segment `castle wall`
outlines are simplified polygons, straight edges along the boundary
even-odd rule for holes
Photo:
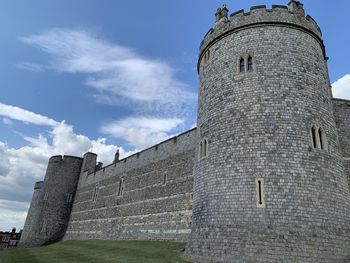
[[[350,101],[348,100],[337,99],[333,99],[334,114],[337,127],[339,139],[339,143],[343,157],[343,161],[350,187]]]
[[[40,239],[38,241],[37,234],[35,234],[39,232],[39,227],[40,227],[38,223],[40,219],[42,206],[43,188],[43,181],[40,181],[35,183],[33,196],[30,205],[27,215],[20,241],[18,246],[21,247],[29,247],[34,245],[32,244],[36,244],[40,243]]]
[[[249,13],[235,12],[228,20],[226,7],[218,10],[215,28],[210,30],[201,44],[198,67],[200,78],[198,117],[198,127],[124,159],[102,168],[96,164],[96,154],[86,153],[83,158],[54,156],[50,159],[44,184],[40,183],[36,185],[21,241],[25,245],[38,245],[57,240],[65,233],[64,239],[158,239],[188,241],[185,256],[198,262],[347,262],[350,258],[350,191],[350,101],[331,98],[325,50],[320,30],[315,21],[304,13],[301,3],[291,0],[288,7],[274,6],[268,11],[264,6],[252,7]],[[72,211],[70,200],[76,191]],[[241,70],[241,58],[246,62]],[[317,134],[312,132],[312,127],[317,127]]]
[[[83,172],[81,175],[65,239],[162,239],[186,241],[190,231],[192,210],[192,193],[193,177],[192,172],[194,155],[196,128],[146,150],[103,168],[93,173]],[[120,189],[123,184],[123,190]]]

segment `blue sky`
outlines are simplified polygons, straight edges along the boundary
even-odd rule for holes
[[[2,36],[0,43],[0,160],[0,212],[1,216],[0,230],[8,230],[14,226],[22,228],[33,191],[34,182],[43,179],[48,158],[52,155],[61,154],[81,155],[88,150],[99,154],[99,160],[107,164],[112,161],[115,152],[118,148],[124,156],[159,142],[171,136],[192,128],[196,124],[197,80],[196,65],[199,45],[204,35],[213,24],[216,8],[222,5],[222,1],[151,0],[145,1],[79,0],[37,0],[29,1],[10,0],[0,2],[0,29]],[[349,49],[350,1],[340,0],[331,5],[329,1],[304,0],[305,11],[318,22],[322,30],[329,60],[328,66],[335,96],[350,99],[350,58]],[[269,7],[273,4],[287,5],[287,1],[236,0],[227,2],[230,13],[242,9],[248,11],[250,6],[265,4]]]

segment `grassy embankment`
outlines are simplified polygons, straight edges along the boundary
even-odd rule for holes
[[[98,263],[100,262],[107,263],[186,263],[180,256],[182,250],[185,246],[184,243],[149,241],[112,241],[90,240],[88,241],[66,241],[47,246],[26,249],[20,248],[0,251],[0,262],[3,263]]]

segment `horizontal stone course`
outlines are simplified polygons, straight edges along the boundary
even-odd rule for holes
[[[177,137],[176,141],[172,139],[158,145],[157,150],[153,147],[125,161],[121,160],[115,164],[90,174],[82,174],[79,182],[67,232],[64,239],[80,239],[91,238],[114,239],[162,239],[186,241],[190,231],[192,208],[192,194],[193,176],[192,171],[194,159],[194,153],[196,130],[192,130]],[[122,177],[124,181],[124,189],[123,194],[119,196],[119,189]],[[166,174],[166,180],[164,183],[164,174]],[[93,199],[96,188],[96,193]]]
[[[227,17],[218,17],[214,28],[209,30],[200,46],[199,67],[198,127],[109,165],[96,168],[96,154],[86,153],[83,158],[68,156],[54,156],[50,158],[45,180],[36,184],[21,241],[23,246],[40,245],[59,238],[65,233],[64,239],[150,239],[188,241],[184,256],[195,262],[350,262],[350,246],[350,101],[332,98],[324,48],[320,30],[314,20],[305,14],[301,4],[292,0],[287,7],[274,5],[270,11],[264,6],[252,7],[249,13],[238,11]],[[312,126],[322,128],[326,146],[322,149],[313,146],[311,131]],[[207,155],[198,159],[199,146],[204,137],[208,143]],[[246,65],[240,73],[239,61],[252,57],[253,65],[250,72]],[[259,203],[258,182],[263,183],[263,203]],[[48,219],[48,231],[42,231],[44,218]],[[73,204],[66,201],[70,194],[75,198]]]
[[[185,254],[192,259],[205,259],[217,262],[338,262],[347,260],[350,255],[350,228],[348,224],[350,217],[350,201],[348,181],[344,173],[344,165],[333,110],[333,103],[329,88],[329,80],[323,43],[317,25],[310,17],[306,18],[302,9],[293,11],[277,7],[270,11],[262,7],[255,7],[250,13],[238,12],[229,19],[218,19],[213,30],[206,35],[200,49],[200,57],[198,65],[199,76],[198,139],[209,138],[208,157],[194,163],[194,176],[192,230]],[[327,149],[313,148],[311,133],[312,124],[322,128],[326,139]],[[263,194],[258,194],[257,177],[263,180]],[[248,71],[247,60],[250,55],[253,61],[252,70]],[[257,206],[259,195],[264,197],[264,206]],[[241,57],[245,59],[243,73],[240,67]],[[201,59],[207,53],[211,54],[209,60]]]

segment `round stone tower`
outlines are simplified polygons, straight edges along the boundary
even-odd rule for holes
[[[39,222],[41,213],[42,203],[42,197],[43,181],[39,181],[37,182],[36,182],[34,187],[34,191],[31,202],[26,219],[24,226],[24,229],[21,235],[21,238],[19,246],[23,247],[27,247],[32,246],[32,242],[36,243],[39,242],[35,240],[36,236],[36,233],[39,231],[37,222]]]
[[[226,5],[217,10],[215,27],[207,33],[201,45],[198,65],[199,77],[198,140],[197,158],[194,169],[194,191],[192,233],[184,255],[201,261],[241,262],[342,262],[350,257],[350,204],[349,191],[339,150],[338,137],[332,109],[330,85],[327,67],[327,59],[320,29],[310,16],[305,16],[303,4],[292,0],[287,6],[274,6],[268,11],[265,6],[252,7],[249,13],[237,12],[228,17]]]
[[[71,156],[63,156],[59,155],[50,157],[45,177],[44,183],[40,185],[40,189],[35,191],[33,196],[34,204],[38,204],[32,209],[33,200],[27,217],[26,222],[20,242],[19,246],[36,246],[46,244],[60,240],[64,235],[67,227],[72,205],[73,198],[75,193],[81,169],[83,158]],[[27,225],[33,226],[29,229]],[[28,217],[32,214],[31,219]]]

